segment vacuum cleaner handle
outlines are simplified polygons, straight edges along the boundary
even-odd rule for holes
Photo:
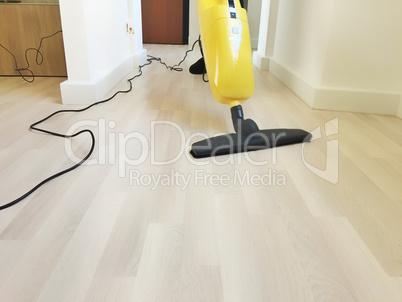
[[[211,88],[215,98],[218,102],[230,105],[231,107],[239,105],[252,96],[254,92],[254,81],[249,30],[246,10],[241,7],[239,0],[198,0],[197,5],[202,44],[206,67]]]

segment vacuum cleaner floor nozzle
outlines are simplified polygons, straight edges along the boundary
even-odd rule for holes
[[[194,158],[204,158],[208,157],[233,154],[237,153],[254,151],[282,146],[308,142],[310,142],[312,137],[310,133],[300,129],[271,129],[267,130],[259,130],[248,135],[243,135],[234,133],[213,137],[194,143],[190,152]]]

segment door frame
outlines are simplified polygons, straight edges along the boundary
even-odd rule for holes
[[[188,44],[189,30],[189,0],[183,0],[183,13],[182,32],[182,43],[183,45],[187,45]]]

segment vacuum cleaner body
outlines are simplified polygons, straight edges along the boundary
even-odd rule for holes
[[[215,98],[220,103],[227,104],[231,106],[239,105],[252,96],[254,91],[254,81],[252,65],[252,58],[248,23],[246,10],[242,8],[238,0],[202,0],[198,2],[199,21],[204,57],[210,85]]]
[[[215,98],[219,102],[230,106],[235,133],[217,136],[194,143],[190,152],[195,158],[200,158],[252,151],[305,142],[311,140],[311,134],[303,130],[297,129],[276,129],[260,130],[256,123],[251,119],[244,119],[241,104],[253,95],[254,89],[254,82],[250,41],[247,14],[240,4],[239,0],[197,0],[197,5],[203,52],[205,63],[210,85]]]

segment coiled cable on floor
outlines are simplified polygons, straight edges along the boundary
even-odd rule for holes
[[[94,150],[95,144],[95,137],[93,132],[89,129],[85,129],[70,135],[54,132],[37,127],[42,123],[61,113],[77,113],[85,111],[95,106],[108,102],[114,98],[119,94],[128,93],[132,90],[132,81],[143,74],[142,68],[153,63],[153,61],[158,61],[168,69],[172,71],[183,71],[183,69],[179,67],[185,60],[189,52],[193,51],[198,40],[193,44],[191,49],[186,51],[184,58],[177,64],[173,66],[169,66],[159,58],[148,55],[147,58],[147,62],[139,67],[139,73],[131,78],[128,79],[129,87],[127,90],[121,90],[116,92],[110,97],[104,100],[99,101],[81,109],[71,110],[59,110],[34,123],[30,126],[30,130],[36,131],[58,137],[70,139],[87,133],[91,136],[91,146],[89,151],[85,157],[78,163],[47,178],[38,184],[26,193],[14,200],[4,205],[0,206],[0,211],[15,205],[30,195],[46,183],[67,173],[77,168],[90,158]]]

